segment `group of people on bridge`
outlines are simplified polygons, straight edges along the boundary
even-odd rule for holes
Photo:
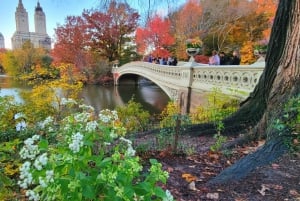
[[[148,60],[148,62],[162,65],[167,65],[176,66],[178,62],[176,57],[172,56],[167,57],[169,58],[161,57],[154,57],[151,55],[149,55]]]
[[[209,57],[209,65],[240,65],[241,58],[239,52],[236,50],[233,51],[232,57],[227,56],[223,51],[218,54],[219,53],[215,50],[212,51],[212,55],[213,56]]]
[[[232,56],[229,56],[224,53],[226,52],[221,51],[219,54],[215,49],[214,51],[213,49],[212,54],[209,58],[209,60],[208,64],[211,65],[240,65],[241,59],[239,52],[236,50],[233,51]],[[154,57],[151,55],[150,54],[147,58],[147,62],[152,63],[163,65],[167,65],[176,66],[178,62],[176,57],[172,56],[167,57],[169,58],[161,57]]]

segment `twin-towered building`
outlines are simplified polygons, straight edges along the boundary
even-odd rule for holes
[[[25,42],[29,40],[33,45],[33,46],[37,48],[40,47],[47,49],[51,49],[51,40],[47,33],[46,28],[46,17],[40,4],[38,0],[37,5],[35,8],[34,19],[35,28],[35,32],[30,32],[29,29],[29,25],[28,14],[26,10],[23,5],[22,0],[19,0],[19,2],[15,12],[16,30],[11,39],[12,45],[12,49],[17,49],[22,47],[24,43]],[[1,45],[1,33],[0,35],[0,47]]]

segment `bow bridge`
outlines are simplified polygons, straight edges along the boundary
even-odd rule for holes
[[[242,98],[247,97],[257,84],[265,66],[265,62],[258,62],[251,65],[231,65],[221,66],[203,65],[192,62],[179,62],[177,66],[172,66],[162,65],[145,62],[131,62],[119,67],[115,65],[113,66],[112,71],[114,78],[114,84],[118,85],[122,83],[122,78],[129,77],[137,81],[139,76],[146,78],[157,85],[173,100],[177,101],[180,105],[182,113],[188,113],[199,105],[203,99],[202,96],[207,92],[214,90],[215,88],[220,89],[222,93]]]

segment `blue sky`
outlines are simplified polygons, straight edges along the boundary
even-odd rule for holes
[[[44,11],[46,16],[46,20],[47,32],[50,37],[54,39],[54,28],[56,28],[58,24],[64,24],[66,17],[72,15],[78,16],[81,15],[84,9],[89,9],[97,7],[102,0],[39,0],[40,4]],[[11,48],[11,38],[16,29],[15,20],[15,12],[18,5],[19,0],[0,0],[0,33],[2,33],[5,39],[5,47],[9,49]],[[29,26],[30,32],[34,32],[34,11],[37,4],[37,0],[22,0],[24,8],[25,8],[28,14],[29,22]],[[141,2],[146,0],[142,0],[137,4],[138,0],[133,0],[130,2],[136,2],[132,6],[137,8],[142,6]],[[160,5],[157,10],[164,10],[167,6]],[[175,3],[184,2],[187,0],[177,0]],[[168,2],[165,0],[160,0],[159,3]]]
[[[39,0],[41,6],[46,15],[47,32],[50,37],[53,38],[54,32],[54,28],[56,28],[58,24],[64,24],[66,16],[71,15],[80,15],[84,9],[90,9],[97,6],[99,1],[95,0]],[[0,0],[0,31],[3,35],[5,39],[5,47],[11,49],[11,38],[16,29],[15,20],[15,13],[19,0]],[[22,0],[24,7],[28,13],[29,23],[29,28],[31,32],[34,32],[34,10],[37,4],[37,0]]]

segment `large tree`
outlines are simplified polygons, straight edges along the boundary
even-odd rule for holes
[[[225,126],[236,125],[240,128],[244,128],[248,126],[253,125],[252,135],[268,136],[264,146],[256,152],[242,159],[232,166],[226,169],[219,175],[210,182],[213,183],[221,183],[244,178],[247,174],[258,166],[264,165],[273,161],[287,151],[286,140],[291,139],[294,131],[290,129],[278,129],[274,124],[276,121],[284,119],[289,122],[290,118],[296,118],[292,115],[286,117],[284,107],[292,97],[299,96],[300,90],[300,4],[299,0],[280,0],[272,29],[268,51],[266,57],[266,66],[258,84],[251,95],[244,102],[239,111],[229,118],[224,120]]]
[[[170,55],[170,49],[171,45],[173,45],[175,41],[173,36],[170,33],[170,21],[166,18],[164,18],[158,15],[155,15],[154,17],[149,20],[145,28],[138,28],[136,32],[136,41],[139,53],[143,54],[148,51],[146,50],[150,47],[154,48],[153,49],[151,53],[155,56],[160,57],[166,57]]]
[[[128,45],[126,42],[130,42],[131,37],[137,27],[138,23],[139,15],[137,11],[132,8],[126,3],[119,3],[116,1],[111,1],[107,9],[103,11],[99,10],[95,10],[85,11],[83,14],[84,19],[87,21],[88,28],[88,32],[90,35],[91,42],[89,45],[92,49],[100,53],[105,56],[111,61],[119,59],[125,46]]]
[[[82,17],[76,16],[68,16],[65,21],[65,24],[58,26],[55,30],[56,38],[56,42],[52,51],[52,56],[56,63],[67,63],[72,64],[78,69],[82,69],[88,65],[87,58],[87,43],[88,39],[86,33],[86,26],[85,22]]]

